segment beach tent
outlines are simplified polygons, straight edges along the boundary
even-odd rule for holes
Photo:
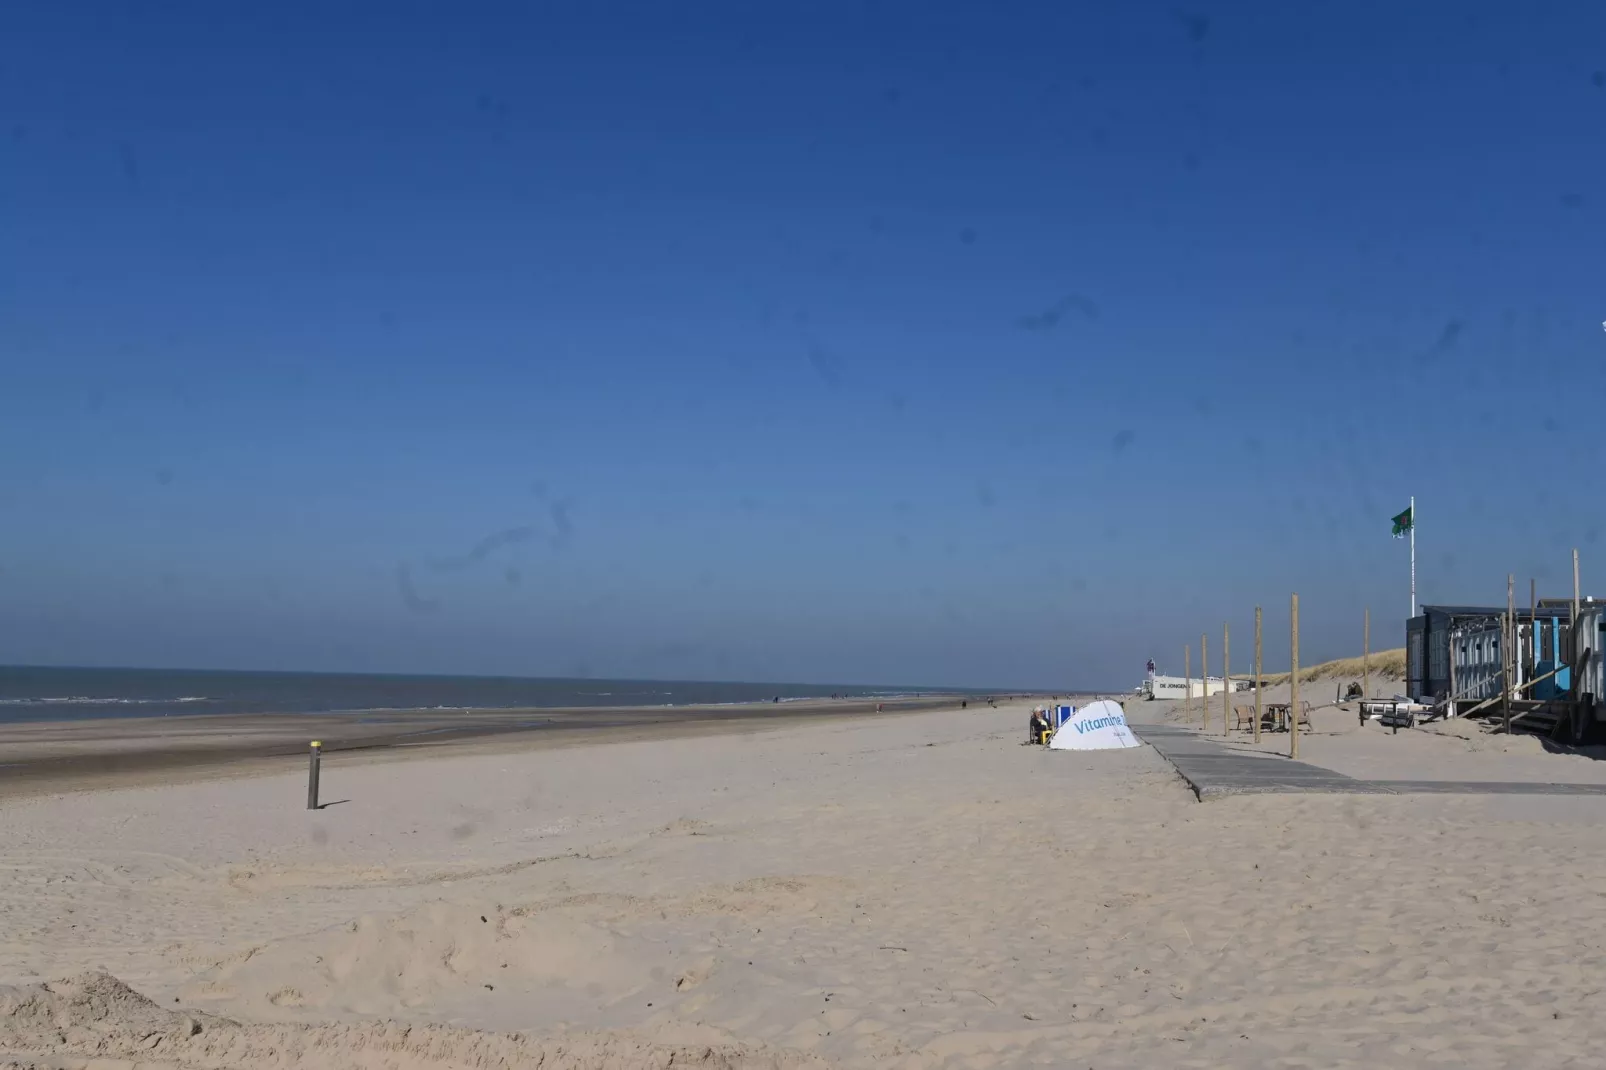
[[[1050,748],[1071,750],[1132,748],[1142,745],[1127,725],[1122,707],[1112,700],[1098,700],[1080,708],[1056,731],[1050,743]]]
[[[1075,707],[1067,704],[1061,704],[1056,706],[1053,723],[1056,728],[1066,723],[1075,713]]]

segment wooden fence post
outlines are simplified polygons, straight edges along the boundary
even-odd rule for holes
[[[1370,622],[1369,607],[1364,610],[1363,637],[1363,682],[1362,700],[1369,698],[1369,628]]]
[[[1254,660],[1255,682],[1255,717],[1253,729],[1254,742],[1258,744],[1260,739],[1262,708],[1262,665],[1261,650],[1262,628],[1262,609],[1258,605],[1255,610],[1255,649]]]
[[[1516,649],[1516,632],[1514,612],[1514,574],[1508,574],[1508,605],[1502,640],[1504,673],[1502,695],[1503,719],[1503,731],[1509,736],[1511,717],[1511,704],[1516,684],[1517,668]]]
[[[1229,734],[1229,721],[1231,694],[1230,669],[1230,638],[1229,625],[1224,622],[1223,631],[1223,678],[1224,682],[1222,707],[1223,711],[1223,735]]]
[[[1289,720],[1290,740],[1290,759],[1297,759],[1299,716],[1299,602],[1297,592],[1291,595],[1291,659]]]
[[[1209,714],[1208,691],[1207,644],[1207,637],[1201,634],[1201,665],[1202,687],[1201,709],[1202,715],[1202,726],[1204,731],[1208,732],[1208,718]]]
[[[1537,666],[1540,659],[1541,642],[1543,637],[1537,614],[1537,601],[1536,578],[1530,577],[1530,642],[1525,646],[1527,660],[1530,668],[1530,676],[1537,675]]]
[[[1453,717],[1457,716],[1458,686],[1458,678],[1456,662],[1458,634],[1453,628],[1448,631],[1448,671],[1450,699],[1446,707],[1446,717]]]
[[[1580,611],[1579,551],[1575,548],[1572,552],[1573,562],[1573,586],[1572,615],[1575,625]]]

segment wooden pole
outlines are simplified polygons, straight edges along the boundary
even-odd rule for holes
[[[1575,626],[1580,610],[1579,551],[1575,548],[1572,552],[1573,562],[1573,585],[1572,616]]]
[[[1511,712],[1511,700],[1516,681],[1514,598],[1514,574],[1508,574],[1508,604],[1505,625],[1503,629],[1503,665],[1505,669],[1502,693],[1504,732],[1509,735]]]
[[[1208,732],[1208,718],[1209,714],[1208,695],[1207,641],[1207,636],[1201,634],[1201,666],[1202,688],[1201,706],[1203,730]]]
[[[1262,708],[1262,665],[1261,650],[1262,628],[1262,609],[1258,605],[1255,610],[1255,649],[1254,660],[1255,682],[1255,714],[1253,730],[1254,742],[1258,744],[1260,739]]]
[[[1363,681],[1362,700],[1369,698],[1369,607],[1364,611],[1363,634]]]
[[[1451,628],[1447,634],[1449,695],[1445,710],[1445,717],[1455,717],[1457,713],[1458,692],[1457,687],[1457,654],[1458,632]]]
[[[1191,646],[1185,645],[1185,686],[1184,709],[1191,698]]]
[[[1290,740],[1290,759],[1297,759],[1298,742],[1299,706],[1299,604],[1297,592],[1291,596],[1291,659],[1289,720]]]
[[[1224,622],[1223,631],[1223,677],[1224,683],[1222,708],[1223,712],[1222,717],[1223,731],[1224,735],[1229,734],[1229,722],[1231,693],[1230,670],[1230,636],[1229,625]]]
[[[1540,659],[1540,646],[1542,638],[1542,631],[1537,614],[1536,578],[1530,577],[1530,641],[1525,647],[1525,655],[1530,667],[1530,677],[1537,670],[1537,666]]]

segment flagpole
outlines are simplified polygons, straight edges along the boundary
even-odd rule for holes
[[[1415,528],[1414,495],[1410,500],[1410,525],[1409,529],[1410,541],[1410,600],[1411,610],[1410,615],[1413,619],[1417,614],[1416,588],[1415,547]]]

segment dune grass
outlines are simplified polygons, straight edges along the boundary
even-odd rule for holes
[[[1361,677],[1363,658],[1358,656],[1330,661],[1300,668],[1300,682],[1335,678]],[[1406,670],[1406,652],[1404,648],[1372,652],[1368,660],[1371,675],[1380,679],[1404,680]],[[1275,686],[1289,682],[1290,672],[1264,674],[1263,679],[1266,686]]]

